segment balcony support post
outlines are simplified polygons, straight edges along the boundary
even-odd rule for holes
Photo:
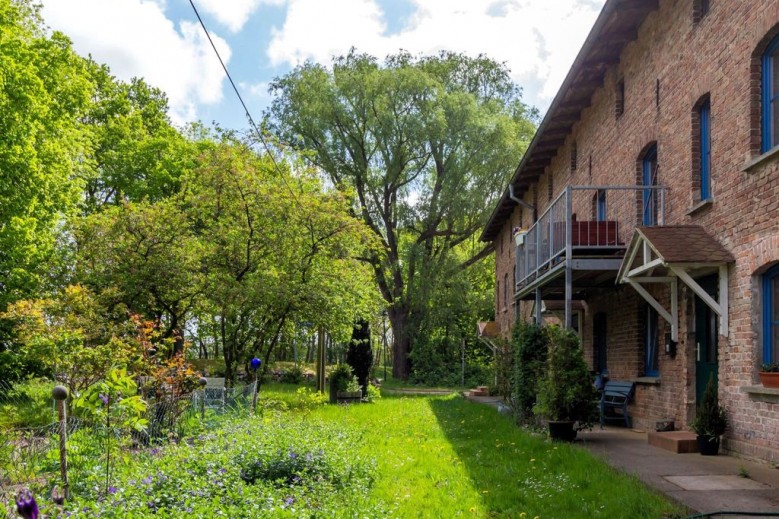
[[[572,191],[570,186],[566,187],[565,203],[566,227],[565,242],[566,246],[565,257],[565,326],[569,330],[572,326],[572,297],[573,293],[572,280]]]
[[[540,287],[535,289],[535,312],[536,324],[540,326],[543,324],[542,309],[542,300]]]

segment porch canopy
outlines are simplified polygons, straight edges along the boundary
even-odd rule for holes
[[[727,264],[736,261],[731,253],[701,227],[696,225],[669,226],[637,227],[631,240],[617,277],[618,282],[631,285],[671,326],[671,340],[678,341],[679,306],[678,301],[678,281],[682,280],[719,318],[719,335],[728,336],[728,273]],[[670,285],[670,312],[644,288],[650,283],[666,283]],[[699,285],[694,278],[715,273],[719,275],[719,287],[717,301]]]

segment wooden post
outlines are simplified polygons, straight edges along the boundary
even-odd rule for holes
[[[324,329],[320,326],[318,333],[317,371],[317,391],[324,394],[326,390],[325,383],[325,377],[326,355]]]
[[[66,401],[68,397],[68,390],[64,386],[58,385],[53,388],[52,392],[52,396],[56,402],[59,425],[59,440],[60,462],[60,469],[62,481],[64,497],[66,500],[69,499],[69,486],[67,464],[67,418]]]
[[[198,382],[201,388],[200,409],[201,421],[204,421],[205,417],[205,410],[206,390],[207,380],[205,377],[201,377]]]

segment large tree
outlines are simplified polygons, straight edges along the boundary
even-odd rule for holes
[[[84,60],[75,54],[67,38],[60,33],[47,33],[36,8],[28,1],[0,0],[0,125],[0,312],[12,301],[35,295],[48,278],[47,266],[56,251],[56,229],[63,217],[74,209],[78,198],[78,184],[73,180],[83,166],[84,151],[87,143],[79,120],[88,106],[92,84],[88,76]]]
[[[334,60],[332,70],[309,62],[272,83],[271,90],[275,97],[268,114],[270,125],[282,138],[300,148],[312,150],[311,161],[328,174],[334,185],[354,189],[354,209],[381,241],[383,250],[366,255],[382,295],[387,304],[395,341],[393,375],[407,379],[410,369],[409,353],[428,306],[429,288],[453,273],[449,259],[453,248],[469,248],[468,257],[454,268],[462,271],[488,254],[490,249],[475,245],[474,235],[479,231],[534,131],[535,112],[521,103],[519,89],[511,82],[507,68],[485,57],[472,58],[446,51],[437,56],[418,58],[402,53],[388,57],[382,66],[374,57],[353,51]]]
[[[183,206],[190,216],[194,232],[202,244],[205,281],[201,318],[212,317],[217,330],[216,341],[224,355],[227,379],[232,381],[238,365],[255,355],[264,355],[266,365],[281,337],[297,322],[306,321],[348,338],[355,313],[375,310],[370,273],[355,257],[369,246],[371,236],[361,221],[350,215],[347,200],[336,190],[325,190],[316,175],[300,163],[293,167],[287,162],[276,162],[270,156],[258,154],[242,142],[227,138],[203,153],[194,172],[185,179],[182,196]]]

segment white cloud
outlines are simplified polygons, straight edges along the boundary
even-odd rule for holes
[[[253,13],[261,4],[272,5],[283,5],[287,0],[199,0],[194,3],[199,8],[211,15],[220,23],[228,28],[231,32],[235,33],[240,31]]]
[[[271,42],[268,49],[268,55],[273,65],[288,64],[297,65],[309,59],[327,64],[333,55],[345,54],[353,45],[362,51],[382,55],[387,47],[382,37],[385,30],[385,26],[379,6],[373,0],[290,0],[285,22],[282,29],[274,28]]]
[[[160,88],[169,95],[172,120],[178,124],[196,119],[198,106],[204,104],[218,104],[222,99],[222,88],[224,77],[221,67],[199,25],[189,22],[181,22],[177,27],[164,14],[164,0],[114,0],[110,2],[103,0],[45,0],[43,15],[47,23],[54,29],[62,31],[72,39],[76,50],[83,55],[91,54],[96,61],[108,64],[113,74],[126,81],[134,77],[142,77],[150,84]],[[226,63],[232,54],[226,41],[212,33],[212,39]]]
[[[346,53],[351,46],[381,57],[404,49],[416,54],[430,54],[444,49],[462,52],[472,55],[483,53],[498,61],[506,61],[515,81],[530,85],[541,85],[538,92],[526,91],[531,101],[547,105],[558,89],[592,25],[604,0],[573,1],[569,0],[413,0],[414,10],[405,27],[392,34],[387,34],[383,13],[378,0],[289,0],[289,9],[283,27],[275,29],[267,53],[273,65],[297,65],[308,59],[328,64],[332,56]]]

